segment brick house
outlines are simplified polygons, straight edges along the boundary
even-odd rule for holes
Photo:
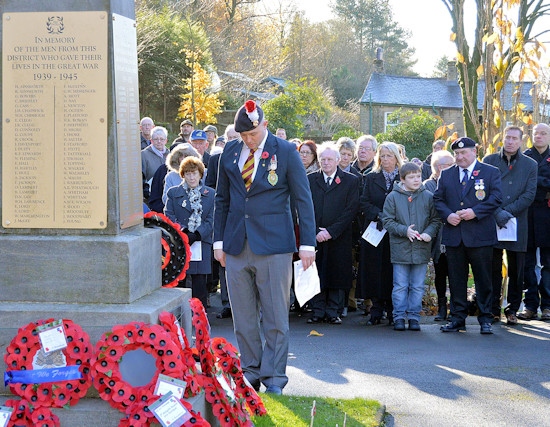
[[[386,131],[387,127],[397,124],[388,122],[388,115],[400,108],[416,111],[421,109],[429,111],[441,117],[446,124],[455,123],[455,129],[459,135],[464,135],[464,131],[462,115],[462,97],[457,78],[456,69],[454,65],[449,67],[447,78],[430,78],[387,75],[382,72],[373,72],[360,101],[360,128],[361,132],[374,135]],[[521,91],[519,102],[525,105],[525,111],[533,112],[533,97],[529,94],[533,86],[532,82],[515,83],[509,82],[505,88],[505,108],[508,112],[512,106],[512,94],[516,89]],[[483,95],[485,88],[485,81],[478,81],[478,109],[481,113],[483,103]]]

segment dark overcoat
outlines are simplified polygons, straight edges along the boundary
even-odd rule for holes
[[[332,184],[328,188],[321,170],[307,175],[311,191],[315,215],[316,233],[320,232],[320,227],[325,228],[332,238],[325,242],[318,242],[316,258],[321,285],[321,289],[350,289],[352,284],[352,222],[358,210],[359,198],[358,190],[359,180],[355,175],[345,172],[338,168]]]
[[[213,223],[214,206],[215,190],[207,186],[201,188],[201,202],[202,206],[201,223],[197,230],[201,237],[202,257],[202,261],[191,261],[187,274],[210,274],[212,261],[212,245]],[[183,228],[187,228],[189,219],[192,212],[187,192],[182,185],[168,189],[166,206],[164,212],[169,219],[178,224]]]
[[[391,260],[389,236],[387,232],[376,248],[361,238],[361,249],[356,296],[360,298],[373,298],[390,300],[393,286],[393,268]],[[379,172],[371,172],[365,175],[363,191],[360,198],[360,209],[364,216],[363,232],[367,228],[371,221],[376,221],[380,219],[386,197],[392,190],[394,183],[400,181],[398,173],[389,189],[386,188],[386,182],[383,173]]]
[[[541,154],[534,148],[530,148],[524,152],[525,155],[535,160],[538,165],[537,187],[535,199],[528,211],[528,247],[550,247],[550,148],[548,148]]]
[[[495,215],[496,217],[502,209],[517,219],[517,242],[499,241],[495,246],[496,248],[519,252],[524,252],[527,250],[528,222],[528,209],[534,199],[536,191],[537,163],[530,158],[524,155],[519,151],[509,164],[501,149],[501,152],[486,156],[482,162],[495,166],[500,170],[501,176],[502,202],[501,206],[496,210]]]

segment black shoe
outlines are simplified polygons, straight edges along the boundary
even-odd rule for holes
[[[367,325],[379,325],[381,322],[381,316],[377,316],[373,317],[371,316],[370,320],[367,323]]]
[[[408,330],[413,331],[419,331],[421,330],[419,322],[417,320],[411,319],[408,323]]]
[[[405,320],[403,319],[396,319],[394,323],[394,330],[397,331],[404,331],[405,329]]]
[[[483,334],[493,334],[492,327],[490,323],[483,323],[481,324],[480,325],[480,333]]]
[[[277,395],[282,395],[282,388],[278,386],[274,385],[268,385],[265,392],[266,393]]]
[[[338,317],[332,317],[334,318],[330,318],[328,321],[329,324],[333,324],[337,325],[342,324],[342,320]]]
[[[307,319],[307,321],[308,324],[320,323],[323,322],[324,319],[320,317],[316,316],[313,316]]]
[[[227,308],[223,308],[221,312],[216,315],[217,318],[221,319],[228,318],[232,317],[232,313],[231,309],[226,307]]]
[[[443,332],[452,332],[465,331],[466,327],[464,322],[452,321],[443,326],[439,329]]]
[[[438,321],[445,321],[447,318],[447,299],[445,298],[441,298],[443,299],[438,299],[438,313],[433,320]]]

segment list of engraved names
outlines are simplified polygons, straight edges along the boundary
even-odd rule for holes
[[[107,217],[107,14],[103,12],[66,12],[44,13],[4,13],[3,78],[3,163],[2,226],[16,228],[105,228]],[[29,34],[19,31],[25,27]]]

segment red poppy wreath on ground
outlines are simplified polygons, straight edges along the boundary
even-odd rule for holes
[[[63,326],[67,343],[67,347],[59,351],[46,355],[42,350],[37,327],[54,321],[54,318],[30,323],[20,329],[7,348],[4,358],[8,371],[33,371],[35,365],[46,366],[52,368],[77,366],[81,375],[81,379],[63,380],[52,382],[34,383],[10,382],[9,386],[12,393],[27,401],[32,409],[39,407],[63,407],[76,404],[80,398],[84,397],[92,382],[90,374],[90,364],[93,348],[88,335],[81,327],[70,320],[62,319]]]

